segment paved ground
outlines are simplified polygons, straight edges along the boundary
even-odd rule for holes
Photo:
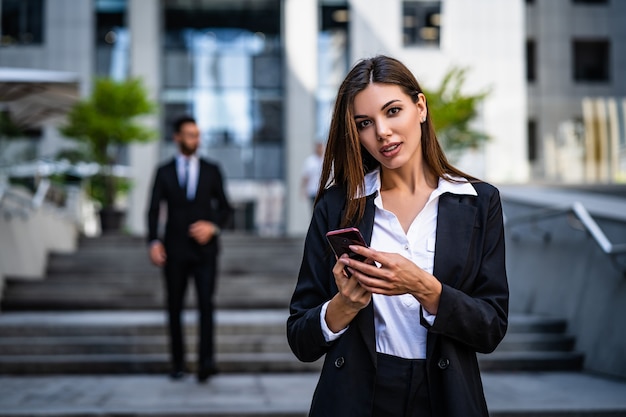
[[[139,415],[172,416],[305,416],[317,378],[317,374],[222,374],[211,379],[205,384],[198,384],[192,376],[176,383],[163,376],[67,376],[21,377],[0,376],[0,416],[135,416]],[[492,416],[593,416],[626,416],[626,381],[617,381],[579,373],[485,373],[483,377],[488,402]]]

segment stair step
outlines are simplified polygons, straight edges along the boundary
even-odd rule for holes
[[[574,348],[575,340],[573,336],[560,333],[555,334],[543,333],[509,333],[497,348],[497,352],[526,351],[570,351]]]
[[[0,315],[0,372],[32,374],[41,373],[162,373],[168,370],[168,346],[164,307],[163,281],[160,269],[150,264],[144,239],[118,235],[107,235],[94,239],[82,238],[77,253],[50,255],[46,280],[27,282],[7,279],[5,295],[0,306],[6,313]],[[223,237],[216,297],[216,349],[221,368],[226,372],[248,372],[265,371],[286,372],[319,370],[319,364],[301,364],[290,352],[285,335],[289,301],[296,283],[304,242],[302,238],[271,238],[225,233]],[[573,351],[575,339],[566,334],[567,322],[559,318],[511,315],[507,336],[494,354],[479,356],[481,367],[488,370],[564,370],[581,369],[584,357]],[[185,316],[185,335],[190,358],[196,348],[197,332],[194,288],[190,281],[186,304],[189,310]]]
[[[482,371],[578,371],[582,370],[584,359],[584,354],[577,352],[556,352],[552,351],[518,352],[496,352],[487,355],[479,354],[478,359]]]
[[[6,300],[1,303],[3,311],[27,311],[72,310],[152,310],[164,307],[163,294],[133,295],[120,295],[114,300],[104,295],[80,298],[72,297],[52,299],[29,298],[25,297],[17,299]],[[244,294],[236,294],[220,296],[215,301],[215,307],[222,309],[231,309],[260,308],[264,309],[287,308],[290,292],[277,290],[275,292],[249,297]],[[187,300],[186,306],[192,307],[196,304],[194,298]]]
[[[25,337],[3,338],[0,342],[0,355],[4,356],[17,355],[47,355],[114,354],[144,354],[167,353],[169,348],[167,337],[164,333],[159,335],[141,336],[113,336],[109,335],[97,336],[41,337]],[[216,334],[216,352],[250,353],[291,352],[284,335],[269,335],[265,334],[249,335],[228,335]],[[196,352],[198,339],[195,335],[186,335],[185,339],[188,352]]]
[[[0,355],[0,374],[61,374],[142,373],[164,373],[169,370],[168,353],[125,354],[18,355]],[[584,360],[581,354],[573,353],[536,352],[534,353],[522,353],[479,355],[479,364],[482,371],[580,371]],[[320,370],[322,360],[312,363],[304,363],[297,360],[291,352],[253,352],[221,353],[216,354],[218,366],[223,372],[311,372]],[[188,367],[192,370],[196,359],[189,353]]]
[[[509,322],[508,333],[561,333],[566,331],[567,325],[567,321],[560,318],[549,317],[540,315],[511,314],[509,317]]]
[[[91,355],[87,354],[79,355],[38,355],[0,356],[0,374],[8,375],[65,374],[133,374],[167,373],[170,369],[169,355],[165,354],[111,354]],[[319,371],[321,367],[321,361],[310,363],[299,362],[290,352],[256,353],[216,353],[217,365],[221,372],[228,373],[283,372],[308,372]],[[188,367],[192,372],[195,368],[195,355],[188,354]]]

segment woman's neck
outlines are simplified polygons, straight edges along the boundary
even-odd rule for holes
[[[381,167],[381,191],[389,191],[393,190],[412,195],[426,189],[433,190],[437,187],[438,181],[424,163],[418,165],[413,165],[409,167],[405,166],[399,169],[391,170]]]

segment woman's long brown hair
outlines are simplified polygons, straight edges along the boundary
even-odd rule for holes
[[[415,77],[406,66],[396,59],[382,55],[375,57],[359,61],[350,71],[339,88],[333,112],[316,202],[328,186],[335,184],[343,188],[347,196],[344,216],[341,222],[342,227],[356,224],[362,219],[365,208],[365,198],[356,198],[356,196],[365,197],[364,182],[364,175],[381,165],[360,143],[353,112],[354,97],[372,83],[391,84],[397,85],[416,102],[422,90]],[[459,170],[449,163],[438,141],[430,116],[430,112],[427,112],[427,119],[422,125],[422,152],[425,164],[433,175],[438,178],[449,175],[466,178],[471,181],[476,180]]]

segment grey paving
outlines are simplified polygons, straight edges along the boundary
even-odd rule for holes
[[[305,416],[317,379],[317,373],[300,373],[296,374],[239,374],[217,375],[205,384],[199,384],[191,377],[175,382],[164,376],[74,376],[0,377],[0,416],[56,416],[188,416]],[[618,381],[581,373],[550,372],[546,373],[483,373],[483,380],[491,415],[495,417],[518,416],[626,416],[626,381]]]

